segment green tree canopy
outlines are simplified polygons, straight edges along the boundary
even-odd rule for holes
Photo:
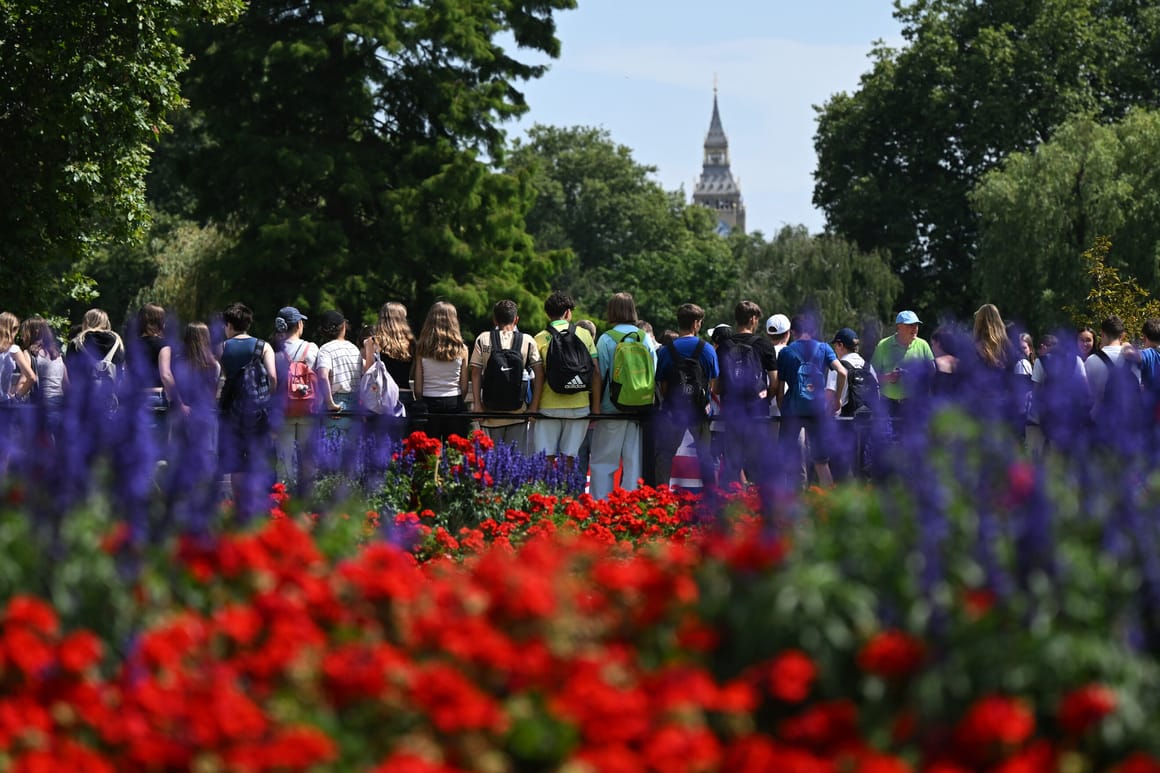
[[[47,311],[65,288],[59,279],[99,244],[135,239],[148,218],[144,180],[156,136],[167,130],[166,116],[182,105],[176,78],[187,62],[173,34],[177,25],[229,19],[241,10],[243,0],[111,0],[99,3],[77,3],[70,0],[0,0],[0,146],[3,150],[5,179],[0,185],[0,263],[5,279],[0,285],[0,307],[22,314]]]
[[[239,241],[214,268],[231,294],[248,300],[262,316],[290,302],[311,310],[337,304],[355,316],[372,314],[387,299],[413,303],[417,315],[437,296],[458,304],[466,327],[487,316],[493,301],[506,296],[526,304],[541,294],[555,269],[550,257],[536,254],[522,222],[532,196],[525,179],[495,172],[485,159],[503,160],[503,122],[527,110],[517,83],[541,75],[546,66],[517,60],[500,42],[510,37],[517,48],[551,56],[559,54],[553,12],[575,6],[575,0],[489,0],[471,4],[425,0],[413,3],[254,0],[237,23],[212,30],[192,29],[184,39],[196,58],[183,83],[196,114],[164,148],[167,159],[158,200],[183,201],[173,182],[186,185],[198,217],[236,224]]]
[[[1160,62],[1160,11],[1155,4],[1121,0],[1056,0],[1052,2],[978,2],[974,0],[897,0],[895,16],[902,24],[906,45],[900,51],[879,45],[872,53],[872,65],[854,94],[839,93],[820,108],[815,144],[818,157],[814,202],[825,212],[829,228],[865,249],[886,249],[904,282],[902,302],[905,306],[968,313],[979,298],[975,262],[979,222],[968,204],[968,195],[979,179],[1013,151],[1026,151],[1049,138],[1068,117],[1083,112],[1104,121],[1119,119],[1133,104],[1157,104],[1160,84],[1154,75]]]
[[[675,310],[680,303],[693,302],[706,306],[716,302],[735,281],[736,271],[728,245],[715,231],[715,221],[708,210],[687,204],[683,192],[666,192],[653,176],[656,168],[635,161],[630,149],[613,141],[606,130],[587,127],[564,128],[538,125],[530,128],[526,141],[517,141],[507,160],[508,173],[528,176],[536,197],[525,219],[538,249],[566,253],[570,258],[566,268],[553,277],[554,285],[568,291],[587,312],[600,315],[611,293],[622,291],[633,293],[640,314],[658,329],[675,326]]]
[[[853,243],[832,235],[811,236],[805,226],[785,226],[770,242],[759,234],[733,236],[732,245],[740,271],[732,290],[711,310],[714,321],[733,324],[733,306],[742,299],[756,302],[766,315],[781,313],[789,316],[808,308],[819,314],[826,333],[832,333],[845,325],[860,330],[870,322],[890,318],[902,285],[880,253],[863,254]]]
[[[1028,152],[1011,154],[999,167],[986,174],[970,198],[980,217],[979,283],[983,296],[996,303],[1006,316],[1022,320],[1030,329],[1042,331],[1070,321],[1064,307],[1079,307],[1091,288],[1082,254],[1101,236],[1110,237],[1112,246],[1107,252],[1108,265],[1133,277],[1154,293],[1160,286],[1160,112],[1139,109],[1118,122],[1106,126],[1090,118],[1076,118],[1062,126],[1049,141]]]

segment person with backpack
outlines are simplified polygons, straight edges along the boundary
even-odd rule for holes
[[[92,308],[85,313],[79,332],[71,339],[64,357],[64,364],[68,371],[71,390],[70,401],[77,399],[83,401],[78,415],[88,417],[100,417],[111,419],[118,409],[120,380],[126,358],[124,344],[120,336],[112,330],[108,314],[99,308]]]
[[[801,449],[797,438],[801,430],[805,432],[810,461],[822,486],[832,486],[833,478],[829,465],[829,456],[833,441],[834,425],[833,416],[837,409],[836,400],[827,400],[826,373],[832,370],[837,374],[837,382],[830,396],[839,395],[845,390],[847,371],[828,344],[817,340],[818,324],[812,314],[794,315],[791,321],[791,342],[778,355],[776,376],[771,384],[781,402],[782,428],[781,458],[785,468],[796,469],[801,463]],[[781,397],[780,385],[785,383],[785,393]]]
[[[1106,441],[1124,441],[1137,432],[1141,426],[1144,412],[1140,372],[1134,361],[1139,359],[1139,355],[1125,340],[1125,325],[1119,316],[1111,315],[1103,320],[1099,327],[1100,345],[1085,362],[1085,370],[1092,397],[1091,419],[1097,436]]]
[[[397,386],[404,409],[409,409],[415,398],[411,387],[415,364],[416,340],[408,320],[408,309],[399,302],[387,302],[380,308],[377,321],[369,334],[362,343],[362,361],[364,374],[374,366],[376,354]]]
[[[279,385],[274,349],[264,341],[251,336],[248,332],[253,322],[253,312],[242,303],[236,302],[227,307],[222,314],[226,338],[221,345],[218,358],[224,380],[219,403],[219,471],[229,476],[236,506],[242,515],[251,515],[260,510],[272,483],[271,461],[274,451],[269,418],[271,396]]]
[[[777,354],[768,336],[757,333],[759,323],[763,316],[760,307],[752,301],[743,300],[734,307],[735,331],[723,340],[717,352],[720,372],[715,386],[721,402],[721,421],[725,429],[724,463],[718,481],[723,486],[735,482],[763,483],[769,480],[772,473],[769,455],[771,385],[776,372]]]
[[[677,308],[678,336],[658,349],[656,380],[662,395],[661,408],[654,420],[656,443],[656,480],[658,485],[667,485],[672,477],[673,460],[687,433],[692,436],[700,470],[700,476],[704,489],[715,485],[715,466],[711,455],[707,411],[711,394],[718,376],[718,361],[715,348],[699,336],[705,314],[701,307],[687,302]]]
[[[543,364],[544,386],[534,398],[530,411],[542,414],[532,425],[532,453],[545,453],[549,461],[562,458],[566,470],[574,466],[588,431],[588,413],[600,414],[600,373],[597,350],[592,334],[572,320],[574,301],[566,293],[556,290],[545,299],[544,308],[550,320],[548,328],[536,335],[535,340]]]
[[[830,344],[838,360],[847,371],[845,387],[840,393],[837,388],[838,374],[834,369],[827,372],[827,393],[833,393],[838,415],[850,420],[851,443],[841,443],[840,450],[850,449],[848,453],[840,453],[838,448],[834,455],[839,460],[831,467],[837,479],[854,472],[868,478],[871,468],[871,425],[879,412],[880,392],[876,374],[858,351],[860,342],[853,328],[844,327],[835,334]]]
[[[1079,353],[1076,335],[1044,336],[1044,340],[1050,342],[1050,347],[1041,350],[1033,366],[1032,381],[1032,408],[1043,437],[1041,451],[1049,448],[1070,449],[1085,438],[1090,423],[1091,397],[1084,360]]]
[[[280,309],[274,320],[272,343],[275,352],[283,356],[275,360],[281,377],[278,382],[284,385],[274,403],[282,420],[277,424],[276,451],[278,479],[293,490],[310,476],[313,437],[318,429],[316,414],[319,401],[319,389],[316,368],[319,346],[303,339],[304,323],[308,318],[295,307],[288,306]]]
[[[524,414],[529,404],[537,404],[543,383],[543,368],[539,351],[534,338],[518,330],[518,308],[514,301],[504,299],[494,305],[492,318],[493,328],[478,335],[475,340],[470,360],[473,412],[500,412]],[[479,422],[482,429],[496,443],[513,444],[520,453],[525,453],[528,447],[526,418],[517,419],[483,418]],[[526,374],[530,371],[532,378],[532,400],[526,401]]]
[[[635,417],[645,417],[653,407],[655,383],[656,354],[650,337],[634,323],[638,319],[634,297],[630,293],[621,292],[612,295],[607,308],[607,319],[612,327],[600,336],[597,342],[601,415],[628,414]],[[643,472],[641,425],[640,418],[626,419],[607,419],[596,422],[592,437],[590,494],[596,499],[603,499],[613,490],[616,470],[622,468],[621,485],[625,490],[635,490]]]

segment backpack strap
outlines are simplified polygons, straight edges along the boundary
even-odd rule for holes
[[[1094,355],[1099,358],[1110,371],[1117,366],[1113,363],[1108,355],[1101,349],[1094,350]]]
[[[113,362],[113,358],[117,356],[117,352],[121,347],[121,336],[117,336],[113,340],[113,345],[109,347],[109,351],[105,352],[105,356],[99,360],[106,365],[111,365]]]

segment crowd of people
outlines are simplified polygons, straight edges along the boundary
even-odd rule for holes
[[[291,305],[276,313],[267,338],[253,336],[254,314],[242,303],[231,304],[210,322],[190,322],[176,335],[164,309],[152,303],[141,308],[124,339],[113,329],[105,311],[90,309],[62,343],[44,318],[0,313],[0,400],[10,406],[31,403],[40,407],[35,431],[39,442],[60,442],[65,405],[84,400],[86,416],[112,422],[128,401],[149,411],[161,458],[202,461],[194,465],[235,482],[273,474],[291,486],[313,474],[309,449],[320,433],[341,440],[356,426],[396,437],[412,427],[443,438],[479,427],[495,440],[589,473],[591,494],[598,498],[637,482],[668,483],[679,448],[693,445],[701,482],[710,490],[737,481],[777,487],[872,473],[875,456],[929,400],[971,394],[972,404],[1004,421],[1038,453],[1046,444],[1068,442],[1061,427],[1096,426],[1150,410],[1160,383],[1160,320],[1148,320],[1138,346],[1126,342],[1123,322],[1113,316],[1071,338],[1045,334],[1039,341],[1005,323],[997,307],[984,303],[968,328],[940,324],[926,341],[918,334],[923,321],[910,309],[896,314],[893,334],[866,338],[847,326],[822,337],[819,320],[810,313],[770,315],[750,300],[737,303],[732,320],[705,331],[705,311],[691,302],[676,308],[677,329],[655,336],[627,292],[611,295],[601,332],[591,320],[574,319],[575,303],[558,290],[543,301],[549,322],[544,330],[522,331],[517,305],[509,299],[495,303],[490,327],[465,338],[454,304],[436,302],[415,336],[403,304],[386,302],[373,325],[355,330],[340,310],[327,310],[315,322]],[[363,381],[379,369],[397,407],[384,414],[367,410]]]

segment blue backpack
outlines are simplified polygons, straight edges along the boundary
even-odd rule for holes
[[[814,351],[807,357],[803,356],[805,353],[803,344],[797,347],[800,360],[796,373],[796,399],[804,404],[810,404],[824,399],[825,385],[825,373],[822,366],[818,364],[819,354],[823,348],[821,344],[814,342]]]

